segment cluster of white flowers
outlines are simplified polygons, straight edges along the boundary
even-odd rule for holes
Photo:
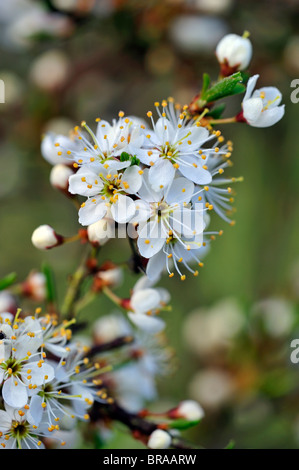
[[[202,266],[201,258],[205,252],[208,239],[222,232],[208,232],[206,228],[209,222],[208,211],[213,210],[226,220],[231,222],[227,216],[230,206],[232,190],[230,184],[234,179],[221,177],[225,169],[231,165],[230,157],[232,150],[231,142],[225,143],[220,131],[213,131],[201,126],[200,120],[190,119],[186,110],[174,104],[173,98],[162,101],[162,111],[159,103],[155,103],[158,119],[154,121],[152,112],[147,113],[152,123],[152,130],[138,118],[125,117],[123,112],[119,112],[119,119],[109,123],[99,119],[95,133],[83,122],[80,127],[75,128],[70,138],[51,134],[45,136],[42,143],[42,153],[47,160],[56,164],[58,156],[64,164],[72,164],[78,170],[69,177],[68,191],[72,194],[86,197],[79,210],[79,223],[88,227],[95,242],[95,236],[100,242],[106,239],[108,233],[102,234],[110,223],[125,224],[129,223],[131,228],[130,236],[137,239],[137,245],[140,255],[148,260],[146,272],[150,279],[157,279],[165,268],[171,278],[177,271],[183,281],[186,277],[185,270],[196,276],[199,272],[189,265],[195,264]],[[100,227],[95,225],[104,220]]]
[[[0,318],[0,380],[1,390],[0,423],[0,445],[4,448],[33,448],[44,447],[41,438],[55,438],[64,445],[64,441],[59,437],[60,425],[66,417],[72,418],[75,425],[77,419],[89,420],[88,410],[95,400],[105,402],[109,399],[104,391],[97,386],[101,383],[98,378],[102,371],[97,363],[91,365],[86,355],[87,349],[71,341],[71,331],[69,327],[72,322],[64,322],[58,326],[56,319],[49,315],[39,316],[39,310],[35,315],[20,318],[19,311],[15,317],[9,313],[1,313]]]

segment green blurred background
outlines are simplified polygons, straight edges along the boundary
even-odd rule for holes
[[[161,378],[159,385],[162,399],[171,404],[188,397],[200,400],[203,396],[194,382],[199,373],[212,370],[226,374],[233,383],[233,391],[216,406],[202,403],[207,415],[200,425],[189,433],[190,439],[207,447],[224,447],[233,438],[238,448],[299,447],[299,369],[290,362],[290,339],[298,337],[299,237],[299,150],[298,131],[299,105],[290,101],[291,81],[299,76],[299,1],[169,0],[159,1],[97,0],[92,11],[92,2],[70,2],[77,7],[66,11],[62,1],[31,1],[66,19],[69,27],[53,35],[36,31],[33,38],[31,29],[11,27],[14,22],[23,13],[21,2],[13,12],[1,10],[0,77],[6,84],[6,103],[0,105],[0,276],[16,270],[21,281],[32,268],[39,269],[45,259],[55,270],[59,297],[63,295],[68,273],[74,271],[82,246],[74,244],[45,253],[38,252],[31,244],[31,234],[37,225],[46,224],[53,225],[59,234],[72,235],[78,228],[76,208],[49,184],[50,165],[42,159],[40,152],[41,135],[49,129],[63,133],[84,119],[91,125],[98,116],[111,120],[122,109],[128,114],[144,117],[155,101],[172,96],[182,104],[189,103],[200,88],[203,71],[217,78],[218,67],[214,52],[217,42],[225,33],[249,31],[254,53],[250,71],[261,75],[257,86],[276,86],[282,91],[286,112],[282,121],[270,129],[257,129],[241,124],[220,127],[224,136],[234,142],[232,176],[244,176],[244,182],[236,185],[236,225],[232,228],[213,216],[212,227],[225,233],[213,243],[199,276],[185,281],[165,278],[160,283],[171,291],[173,310],[166,316],[168,341],[177,353],[176,369],[172,376]],[[209,309],[223,298],[233,298],[246,322],[228,346],[221,347],[201,356],[190,347],[185,325],[189,312],[201,308],[204,315],[209,315]],[[294,317],[289,330],[274,337],[253,321],[252,305],[266,298],[282,298],[287,301]],[[116,240],[105,246],[104,258],[125,261],[130,250],[126,242]],[[80,314],[92,320],[113,310],[108,300],[100,298]],[[241,96],[235,96],[228,104],[225,115],[230,116],[239,111]],[[135,447],[135,441],[118,436],[109,446],[120,447]],[[129,272],[119,293],[127,295],[136,278]],[[78,4],[87,6],[87,11],[80,10]]]

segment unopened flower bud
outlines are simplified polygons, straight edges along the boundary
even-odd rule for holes
[[[163,430],[159,429],[158,429],[154,431],[153,432],[150,436],[147,444],[149,448],[154,449],[168,449],[171,444],[171,437],[169,433]]]
[[[23,296],[24,295],[31,298],[36,301],[41,302],[45,300],[46,296],[46,278],[44,274],[39,272],[34,272],[29,274],[28,278],[26,280],[22,285]]]
[[[17,304],[15,299],[13,295],[6,291],[2,291],[1,293],[0,291],[0,314],[5,312],[9,312],[14,315],[16,313],[17,309]]]
[[[120,337],[126,336],[131,334],[131,330],[128,323],[126,321],[123,316],[116,314],[111,314],[100,318],[94,323],[93,328],[93,333],[94,343],[98,345],[103,343],[110,342]]]
[[[110,269],[99,271],[97,276],[102,280],[105,285],[113,288],[117,287],[122,284],[123,278],[123,274],[122,270],[118,267],[115,267]]]
[[[216,55],[219,62],[221,66],[221,72],[222,76],[228,76],[237,71],[245,70],[248,66],[251,60],[252,56],[252,46],[251,42],[245,34],[241,36],[234,34],[228,34],[221,39],[216,48]]]
[[[69,181],[69,177],[74,174],[71,168],[66,165],[62,164],[56,164],[52,169],[50,175],[50,182],[52,186],[64,192],[67,192],[68,188]]]
[[[47,225],[42,225],[35,229],[32,235],[31,240],[35,247],[41,250],[45,250],[50,249],[63,243],[63,237],[57,234],[51,226]]]
[[[186,400],[182,402],[181,402],[177,407],[170,411],[168,415],[173,419],[177,419],[181,418],[186,420],[189,421],[197,421],[203,418],[204,414],[204,410],[202,408],[199,404],[199,403],[193,400]]]
[[[104,218],[97,222],[88,226],[87,233],[88,231],[88,238],[91,243],[97,244],[102,246],[106,243],[107,243],[110,238],[113,238],[114,230],[113,231],[114,226],[114,222],[112,219]]]

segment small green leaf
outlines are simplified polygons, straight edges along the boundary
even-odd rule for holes
[[[43,264],[42,269],[42,271],[46,278],[46,282],[47,300],[49,302],[54,302],[56,298],[56,292],[54,279],[54,275],[51,267],[47,264]]]
[[[130,155],[126,152],[122,152],[120,156],[120,161],[122,162],[130,160]]]
[[[10,286],[15,282],[17,277],[16,273],[11,273],[4,277],[5,278],[0,279],[0,290],[2,290],[6,289]]]
[[[235,444],[234,440],[230,440],[228,444],[226,445],[225,449],[229,449],[230,450],[235,448]]]
[[[204,96],[201,97],[208,102],[215,101],[228,96],[235,94],[235,89],[239,90],[240,87],[236,88],[242,81],[242,76],[240,72],[237,73],[225,78],[218,82],[205,92]]]
[[[197,425],[201,421],[199,420],[194,421],[190,421],[183,419],[176,419],[178,420],[174,420],[170,423],[167,425],[171,428],[184,430]]]
[[[225,103],[221,103],[221,104],[213,109],[212,108],[208,114],[207,112],[207,116],[210,116],[214,118],[215,119],[219,119],[221,116],[225,108]]]
[[[138,166],[140,164],[140,160],[135,156],[132,156],[131,159],[131,166],[136,165]]]
[[[202,88],[201,95],[204,95],[208,89],[208,88],[210,84],[210,76],[206,73],[204,73],[203,76],[203,84]]]

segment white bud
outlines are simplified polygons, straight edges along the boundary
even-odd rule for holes
[[[117,287],[122,284],[123,278],[123,272],[120,268],[116,267],[114,268],[101,271],[98,272],[97,277],[101,279],[104,283],[106,285],[110,287]]]
[[[24,294],[27,295],[37,301],[40,302],[44,301],[46,297],[46,278],[44,274],[39,272],[33,272],[28,276],[27,280],[23,283]]]
[[[170,434],[160,429],[157,429],[151,434],[147,444],[149,448],[154,449],[168,449],[171,444],[171,439],[172,441]]]
[[[32,235],[31,240],[34,246],[39,249],[42,250],[50,249],[59,244],[59,239],[56,234],[53,228],[48,225],[42,225],[37,228],[34,231]]]
[[[123,316],[116,314],[109,314],[111,315],[106,315],[100,318],[94,323],[93,328],[93,332],[94,340],[96,344],[101,344],[112,341],[121,336],[126,336],[131,334],[131,330],[128,323]]]
[[[63,164],[56,164],[52,169],[50,175],[50,181],[51,185],[59,189],[63,190],[67,190],[68,188],[68,181],[70,176],[74,174],[71,168]]]
[[[243,37],[235,34],[228,34],[221,39],[216,48],[216,55],[218,60],[220,64],[226,65],[235,70],[243,70],[247,68],[251,60],[252,56],[252,46],[251,42],[247,37]]]
[[[111,238],[114,238],[114,222],[112,219],[104,218],[99,221],[93,224],[89,225],[87,229],[88,237],[89,241],[93,243],[97,243],[102,246],[103,245]]]
[[[189,421],[197,421],[203,418],[204,414],[204,410],[202,408],[199,404],[199,403],[193,400],[187,400],[182,402],[181,402],[177,408],[177,415],[180,417],[185,419]]]
[[[7,291],[4,291],[0,292],[0,314],[6,312],[15,313],[17,309],[17,306],[15,298],[8,292]]]

